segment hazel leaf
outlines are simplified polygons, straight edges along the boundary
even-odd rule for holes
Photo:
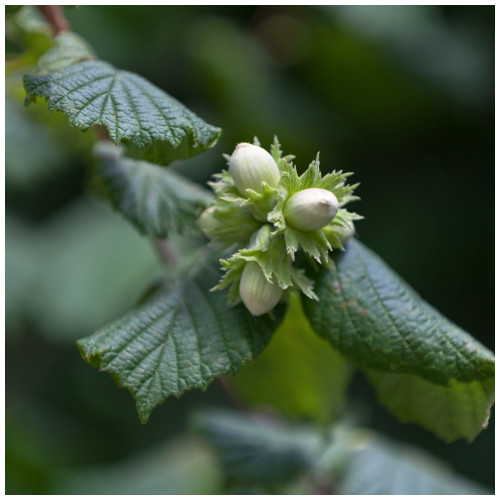
[[[197,414],[193,420],[193,427],[215,451],[226,481],[242,484],[264,484],[269,485],[282,484],[312,469],[316,457],[321,453],[323,446],[322,436],[311,427],[294,425],[277,420],[260,419],[253,415],[243,415],[228,411],[212,410]]]
[[[364,367],[392,373],[415,375],[434,383],[445,385],[455,379],[460,382],[484,381],[494,376],[494,354],[462,329],[447,319],[422,299],[376,255],[358,241],[350,239],[345,251],[337,255],[334,266],[322,269],[315,275],[315,291],[319,298],[319,303],[305,299],[305,311],[314,330],[348,358]]]
[[[208,291],[218,278],[218,272],[207,264],[192,275],[169,279],[162,288],[140,307],[88,337],[77,341],[83,360],[108,373],[123,387],[129,390],[135,399],[140,420],[145,423],[155,407],[171,396],[180,396],[189,389],[204,389],[216,378],[222,375],[234,373],[263,350],[282,319],[282,310],[278,308],[273,319],[270,315],[255,319],[243,306],[228,309],[223,294]]]
[[[120,212],[141,232],[156,238],[163,238],[173,233],[198,233],[197,220],[203,209],[211,202],[213,197],[208,190],[173,171],[148,162],[123,157],[119,152],[120,149],[110,143],[102,142],[95,148],[98,161],[96,170],[108,197],[115,208]]]
[[[384,373],[371,370],[365,370],[366,376],[375,390],[379,400],[387,409],[403,422],[415,423],[435,434],[446,442],[451,442],[461,438],[471,443],[479,433],[487,427],[491,409],[494,401],[494,379],[462,383],[452,380],[448,386],[437,385],[415,376],[403,374]]]
[[[175,99],[139,75],[126,71],[122,71],[105,62],[97,60],[87,60],[66,66],[61,69],[38,75],[24,77],[24,84],[27,94],[26,103],[40,97],[45,97],[50,110],[61,111],[68,117],[70,123],[85,130],[93,126],[100,125],[106,129],[112,141],[126,145],[128,156],[148,160],[165,166],[175,160],[188,158],[214,146],[220,137],[221,130],[206,123]],[[45,57],[49,59],[50,52]]]

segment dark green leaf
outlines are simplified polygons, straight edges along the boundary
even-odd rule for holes
[[[490,493],[478,485],[454,473],[442,463],[430,455],[416,448],[396,444],[372,434],[359,432],[357,442],[343,479],[340,483],[338,494],[345,495],[431,495],[486,494]]]
[[[167,170],[151,163],[126,158],[118,154],[114,145],[103,143],[97,149],[98,164],[97,172],[102,180],[108,196],[115,208],[119,211],[142,232],[157,238],[162,238],[174,233],[197,232],[197,220],[202,211],[212,200],[212,195],[208,190],[171,170]]]
[[[269,345],[256,361],[246,366],[232,379],[231,384],[238,396],[247,402],[258,405],[268,405],[279,410],[288,416],[299,418],[307,417],[312,418],[322,424],[328,423],[342,408],[344,403],[346,388],[351,376],[351,370],[343,357],[331,348],[314,333],[303,313],[300,299],[294,294],[290,301],[284,321],[273,337]]]
[[[464,383],[459,383],[453,380],[448,387],[434,384],[415,376],[384,373],[368,370],[367,375],[368,379],[374,387],[380,402],[385,406],[402,421],[416,423],[448,442],[463,438],[470,442],[483,430],[487,427],[491,408],[494,401],[494,379]]]
[[[128,151],[128,155],[165,165],[176,159],[187,158],[214,146],[220,136],[221,130],[206,123],[176,100],[140,76],[130,72],[118,70],[106,62],[90,60],[76,63],[54,72],[35,76],[25,76],[24,81],[28,102],[38,96],[46,98],[50,109],[64,112],[71,123],[85,130],[96,125],[104,126],[113,142],[126,144]]]
[[[256,416],[245,416],[223,411],[213,411],[198,415],[195,421],[195,425],[205,438],[215,449],[224,474],[227,480],[234,483],[259,484],[282,483],[310,469],[318,452],[322,447],[321,435],[312,429],[290,425],[280,421],[267,420]]]
[[[269,341],[280,321],[267,316],[255,320],[243,305],[228,309],[224,294],[209,292],[219,278],[219,272],[205,265],[193,278],[173,278],[157,293],[140,307],[89,337],[77,342],[84,360],[109,373],[124,387],[130,390],[136,400],[139,417],[145,423],[153,409],[171,395],[179,396],[189,389],[205,389],[217,376],[236,372],[246,363],[259,354]]]
[[[317,274],[315,290],[320,302],[305,299],[305,309],[314,330],[343,354],[362,366],[388,372],[417,375],[435,383],[446,384],[454,378],[460,382],[488,379],[494,377],[494,355],[466,332],[448,320],[422,299],[377,256],[358,241],[352,239],[330,269],[323,269]]]

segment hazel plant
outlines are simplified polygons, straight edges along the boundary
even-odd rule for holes
[[[211,241],[210,245],[219,250],[232,251],[231,257],[220,260],[224,274],[218,285],[211,290],[218,290],[229,287],[229,305],[237,305],[241,300],[253,315],[258,316],[271,311],[280,300],[285,292],[296,288],[311,299],[319,300],[314,291],[314,283],[296,263],[296,256],[301,250],[308,259],[323,265],[329,264],[328,253],[334,249],[344,250],[343,243],[355,233],[353,221],[363,218],[343,207],[358,198],[352,194],[357,185],[346,184],[346,178],[353,174],[334,171],[322,177],[320,169],[319,154],[300,177],[290,155],[284,156],[276,136],[269,152],[261,147],[257,137],[253,144],[245,143],[238,144],[231,156],[224,155],[228,162],[229,169],[215,175],[216,180],[210,184],[216,195],[214,204],[205,210],[199,220],[200,227]]]
[[[250,393],[265,385],[268,390],[261,400],[289,415],[331,422],[342,408],[347,386],[354,369],[359,369],[374,389],[381,404],[402,421],[416,423],[448,442],[463,438],[471,442],[487,425],[494,398],[494,354],[423,300],[419,295],[370,249],[353,236],[359,215],[347,210],[357,186],[346,183],[350,174],[336,171],[321,176],[318,156],[300,176],[290,155],[284,155],[276,138],[267,152],[258,142],[238,144],[228,159],[228,169],[217,175],[210,185],[215,194],[184,176],[182,168],[174,170],[168,166],[215,147],[222,130],[209,124],[163,90],[134,73],[124,71],[99,58],[84,39],[69,31],[58,6],[42,6],[52,26],[43,25],[49,49],[23,77],[27,105],[44,98],[50,111],[62,112],[74,127],[94,130],[88,137],[94,145],[95,163],[89,166],[91,183],[109,204],[156,246],[166,266],[135,308],[76,343],[85,361],[107,373],[134,396],[140,421],[146,423],[153,409],[171,396],[179,397],[191,389],[205,389],[217,378],[249,402],[254,398],[236,385],[238,381],[219,378],[241,372],[240,380],[249,376]],[[222,274],[204,247],[191,247],[198,239],[185,239],[182,235],[199,234],[199,226],[210,239],[209,245],[221,258]],[[16,16],[16,22],[29,33],[34,24],[24,17],[34,14],[32,6],[24,6]],[[166,240],[188,251],[185,259],[174,259]],[[283,393],[282,376],[290,380],[291,391]],[[224,293],[208,291],[228,288],[229,304],[228,308]],[[30,62],[39,50],[25,58]],[[315,336],[327,342],[317,344]],[[275,306],[286,300],[286,307]],[[20,74],[12,75],[20,83]]]

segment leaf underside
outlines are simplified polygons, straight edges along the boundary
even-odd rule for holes
[[[97,173],[102,181],[108,197],[115,208],[125,216],[140,231],[156,238],[163,238],[173,233],[198,233],[197,220],[203,209],[211,203],[212,197],[210,191],[169,169],[165,169],[145,161],[131,159],[113,154],[106,154],[106,148],[117,148],[110,144],[104,148],[98,148],[98,154]]]
[[[213,411],[198,414],[194,421],[195,426],[200,433],[216,451],[226,481],[243,484],[273,484],[285,482],[310,469],[315,457],[321,448],[321,435],[312,429],[286,425],[280,421],[269,421],[251,416],[244,416],[224,411]]]
[[[108,63],[97,60],[85,60],[53,72],[24,77],[24,83],[27,94],[27,102],[38,96],[46,98],[50,110],[56,110],[65,113],[72,124],[85,130],[96,125],[104,126],[113,142],[126,144],[128,155],[165,165],[174,160],[188,158],[215,145],[222,131],[206,123],[168,94],[138,75],[125,71],[118,70]]]
[[[189,389],[204,389],[218,376],[237,372],[245,363],[259,354],[269,341],[283,315],[277,310],[275,320],[268,315],[256,319],[242,306],[228,309],[224,294],[208,292],[220,276],[213,267],[204,266],[193,278],[176,279],[169,282],[145,304],[89,337],[79,340],[78,345],[83,358],[91,364],[110,374],[122,386],[128,389],[135,399],[140,420],[145,423],[154,408],[170,396],[179,396]]]
[[[420,449],[396,443],[376,435],[368,434],[354,450],[338,488],[338,494],[343,495],[483,495],[492,493],[479,485],[451,471],[447,465]]]
[[[423,300],[377,256],[358,241],[352,239],[330,269],[323,269],[317,274],[315,290],[320,300],[317,302],[305,299],[305,310],[314,330],[347,357],[364,367],[386,372],[417,375],[432,382],[445,385],[455,379],[460,382],[469,382],[494,378],[494,356],[490,351],[459,327],[448,320]]]
[[[224,411],[212,411],[198,414],[194,421],[195,427],[215,452],[227,486],[237,486],[238,494],[274,494],[313,495],[328,493],[319,487],[328,488],[329,495],[333,484],[337,495],[397,494],[401,495],[464,494],[490,494],[483,487],[451,471],[446,464],[421,449],[391,441],[366,429],[354,430],[342,423],[323,432],[304,425],[292,425],[265,415],[245,415]]]
[[[432,432],[448,443],[462,438],[471,443],[483,429],[487,428],[491,407],[494,401],[494,379],[464,383],[452,381],[449,387],[434,384],[415,376],[376,372],[371,370],[365,370],[367,378],[374,387],[380,402],[403,422],[415,423]]]

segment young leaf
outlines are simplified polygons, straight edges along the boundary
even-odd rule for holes
[[[128,389],[136,400],[137,411],[142,422],[146,422],[153,409],[171,395],[179,396],[189,389],[205,389],[217,376],[236,372],[246,363],[259,354],[269,341],[280,321],[279,314],[275,320],[268,315],[255,320],[243,306],[228,309],[224,294],[208,292],[220,275],[214,268],[205,266],[192,278],[186,277],[169,280],[164,287],[140,307],[89,337],[77,342],[83,358],[91,364],[110,374],[119,384]]]
[[[269,345],[258,359],[244,367],[231,381],[232,386],[240,398],[255,405],[268,405],[279,410],[288,416],[298,418],[309,417],[324,425],[331,422],[332,418],[339,413],[344,404],[345,394],[352,370],[346,361],[339,353],[329,348],[325,341],[319,338],[311,328],[303,312],[299,295],[292,295],[283,324],[278,328]]]
[[[380,402],[402,421],[416,423],[448,442],[463,438],[470,442],[488,425],[491,407],[494,401],[494,379],[462,383],[453,380],[449,387],[433,384],[416,376],[385,373],[369,370],[365,370],[367,378],[374,387]]]
[[[72,124],[85,130],[96,125],[104,126],[113,142],[126,144],[129,156],[144,159],[163,165],[178,159],[188,158],[215,145],[221,133],[220,129],[207,124],[179,102],[145,79],[131,72],[118,70],[106,62],[95,60],[86,60],[43,74],[24,77],[24,83],[27,94],[27,104],[38,96],[46,98],[50,109],[64,112]],[[49,52],[45,57],[46,61],[51,57]]]
[[[100,143],[95,153],[98,159],[97,172],[114,207],[142,232],[156,238],[162,238],[174,233],[197,232],[197,220],[202,211],[212,201],[212,195],[208,190],[171,170],[167,170],[151,163],[130,159],[120,155],[117,147],[109,143]]]
[[[488,379],[494,377],[494,356],[489,350],[460,328],[448,320],[423,300],[377,256],[358,241],[352,239],[330,269],[322,269],[315,278],[315,289],[320,302],[305,299],[305,310],[313,328],[319,335],[329,340],[333,347],[361,366],[387,372],[416,375],[435,383],[445,385],[453,379],[463,382]]]

